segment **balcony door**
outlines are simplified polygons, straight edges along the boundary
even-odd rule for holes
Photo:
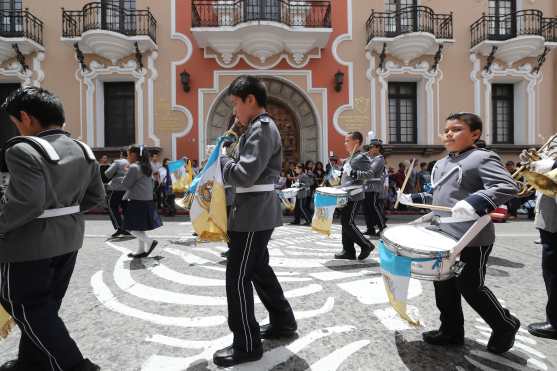
[[[244,9],[246,21],[254,21],[263,20],[281,22],[281,0],[246,0]]]
[[[117,32],[125,34],[134,34],[136,27],[136,22],[135,17],[129,15],[136,9],[136,0],[102,0],[101,2],[102,6],[101,11],[103,23],[103,29],[111,30]]]
[[[391,13],[396,13],[396,16],[390,17],[387,20],[386,29],[389,34],[396,35],[415,31],[417,27],[417,0],[385,0],[385,11]]]
[[[489,14],[490,18],[489,27],[489,34],[490,39],[495,40],[499,39],[503,40],[514,37],[516,33],[516,18],[514,14],[516,11],[516,0],[489,0]]]
[[[104,87],[105,129],[105,147],[119,147],[129,145],[135,143],[135,88],[133,82],[105,82]]]
[[[22,19],[20,13],[19,13],[22,9],[22,0],[0,0],[1,22],[1,34],[13,34],[15,36],[22,31]]]

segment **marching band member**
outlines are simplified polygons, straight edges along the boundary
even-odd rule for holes
[[[477,218],[491,212],[499,205],[503,204],[516,195],[517,185],[508,172],[504,168],[498,155],[488,150],[477,148],[475,144],[482,132],[482,120],[474,113],[455,113],[447,118],[443,139],[449,155],[437,162],[432,172],[432,181],[433,193],[401,194],[400,203],[431,203],[438,205],[452,207],[452,216],[442,212],[434,212],[440,219],[439,230],[459,240]],[[464,321],[461,303],[461,294],[468,303],[485,321],[493,330],[487,346],[488,351],[498,354],[503,353],[512,348],[520,323],[507,309],[503,308],[492,292],[485,285],[486,265],[495,240],[494,225],[490,222],[461,253],[460,261],[465,263],[463,270],[458,276],[445,281],[434,281],[436,303],[440,313],[441,329],[424,333],[423,338],[426,343],[437,345],[462,345],[464,341]],[[452,220],[442,221],[447,217]]]
[[[271,117],[266,113],[267,95],[265,87],[261,81],[251,76],[240,76],[227,88],[239,122],[246,130],[239,142],[239,156],[238,161],[226,156],[221,157],[222,170],[225,183],[235,186],[235,198],[228,225],[230,248],[226,271],[226,287],[228,307],[228,325],[233,334],[233,344],[214,353],[213,360],[217,366],[226,367],[260,359],[263,353],[261,338],[291,337],[295,335],[297,326],[293,311],[272,268],[269,264],[269,254],[267,245],[275,228],[282,225],[282,215],[280,202],[274,188],[274,184],[280,173],[282,152],[281,138],[277,126]],[[270,324],[260,328],[254,314],[254,303],[252,283],[270,316]]]
[[[124,213],[124,228],[131,234],[138,239],[138,250],[134,253],[127,254],[130,258],[144,258],[150,255],[159,242],[147,236],[146,231],[153,230],[163,225],[157,210],[156,202],[153,198],[153,186],[152,169],[149,159],[149,151],[142,145],[131,145],[128,149],[128,161],[130,164],[128,171],[122,182],[127,191],[124,197],[127,203]]]
[[[365,183],[365,197],[364,208],[367,230],[364,234],[375,236],[379,236],[381,232],[386,226],[384,206],[384,201],[381,196],[384,192],[385,164],[385,160],[382,153],[383,151],[382,141],[378,139],[371,139],[368,154],[371,162],[370,167],[373,174],[369,180]]]
[[[557,202],[555,198],[546,196],[540,192],[538,195],[536,204],[535,225],[538,229],[540,234],[542,247],[542,271],[548,297],[548,301],[546,307],[546,321],[528,325],[528,330],[532,335],[557,340]],[[550,159],[535,161],[530,164],[530,170],[540,173],[545,173],[553,169],[557,168],[557,161]]]
[[[296,196],[296,200],[294,212],[294,221],[289,224],[299,225],[302,215],[306,222],[304,225],[311,225],[312,218],[312,214],[310,210],[311,196],[311,188],[314,182],[313,177],[307,174],[303,163],[298,163],[295,168],[296,176],[296,183],[299,188],[299,190]]]
[[[0,270],[1,276],[0,303],[11,315],[21,331],[18,359],[0,366],[0,370],[54,370],[93,371],[100,370],[99,366],[84,358],[58,314],[75,266],[78,250],[82,247],[85,227],[82,212],[105,204],[105,194],[98,164],[92,151],[88,146],[71,138],[62,128],[65,120],[63,106],[59,99],[44,89],[33,87],[20,88],[10,95],[2,106],[23,137],[15,137],[4,146],[2,167],[10,172],[9,186],[0,206]]]
[[[125,204],[123,197],[126,191],[122,184],[122,182],[127,172],[129,164],[127,160],[127,154],[125,150],[121,150],[121,159],[116,159],[105,172],[106,176],[110,178],[107,186],[109,195],[108,196],[108,204],[109,216],[115,230],[111,237],[115,238],[123,236],[128,236],[131,234],[124,230],[122,217],[120,209],[125,210]]]
[[[355,223],[354,219],[360,203],[364,200],[363,183],[372,176],[371,161],[365,152],[361,152],[360,149],[363,139],[361,132],[356,131],[346,134],[344,143],[345,148],[351,156],[345,161],[341,178],[341,186],[362,185],[348,192],[349,199],[347,205],[341,209],[342,238],[343,250],[339,253],[335,254],[335,259],[347,259],[352,260],[356,259],[356,251],[354,247],[354,243],[358,244],[362,249],[357,259],[361,260],[366,259],[374,248],[374,245],[368,240],[364,236]]]

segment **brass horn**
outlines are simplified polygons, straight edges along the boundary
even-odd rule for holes
[[[512,175],[514,180],[519,184],[520,188],[517,197],[525,197],[531,194],[536,190],[541,192],[545,195],[551,197],[557,196],[557,171],[553,170],[543,174],[531,171],[529,166],[531,162],[549,158],[553,159],[557,159],[557,133],[549,138],[538,150],[532,148],[524,151],[521,155],[521,166]]]

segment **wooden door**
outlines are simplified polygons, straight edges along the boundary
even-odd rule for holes
[[[2,110],[0,113],[0,147],[4,145],[8,140],[14,137],[19,135],[19,132],[15,125],[12,123],[7,113]],[[0,84],[0,104],[4,103],[5,100],[8,95],[19,88],[20,88],[21,84]]]
[[[126,146],[135,143],[135,88],[133,82],[108,82],[104,84],[105,122],[105,147]]]
[[[289,108],[279,102],[272,101],[268,103],[268,107],[267,108],[268,112],[275,121],[281,134],[283,154],[283,161],[293,161],[295,162],[304,161],[307,159],[300,159],[299,131],[295,116]]]

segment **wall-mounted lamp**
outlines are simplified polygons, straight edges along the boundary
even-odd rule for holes
[[[335,91],[339,92],[341,91],[344,80],[344,73],[340,71],[338,71],[334,76],[335,83],[334,87]]]
[[[183,91],[187,93],[188,92],[191,90],[190,81],[190,74],[186,71],[184,69],[184,71],[180,73],[180,78],[183,90]]]

